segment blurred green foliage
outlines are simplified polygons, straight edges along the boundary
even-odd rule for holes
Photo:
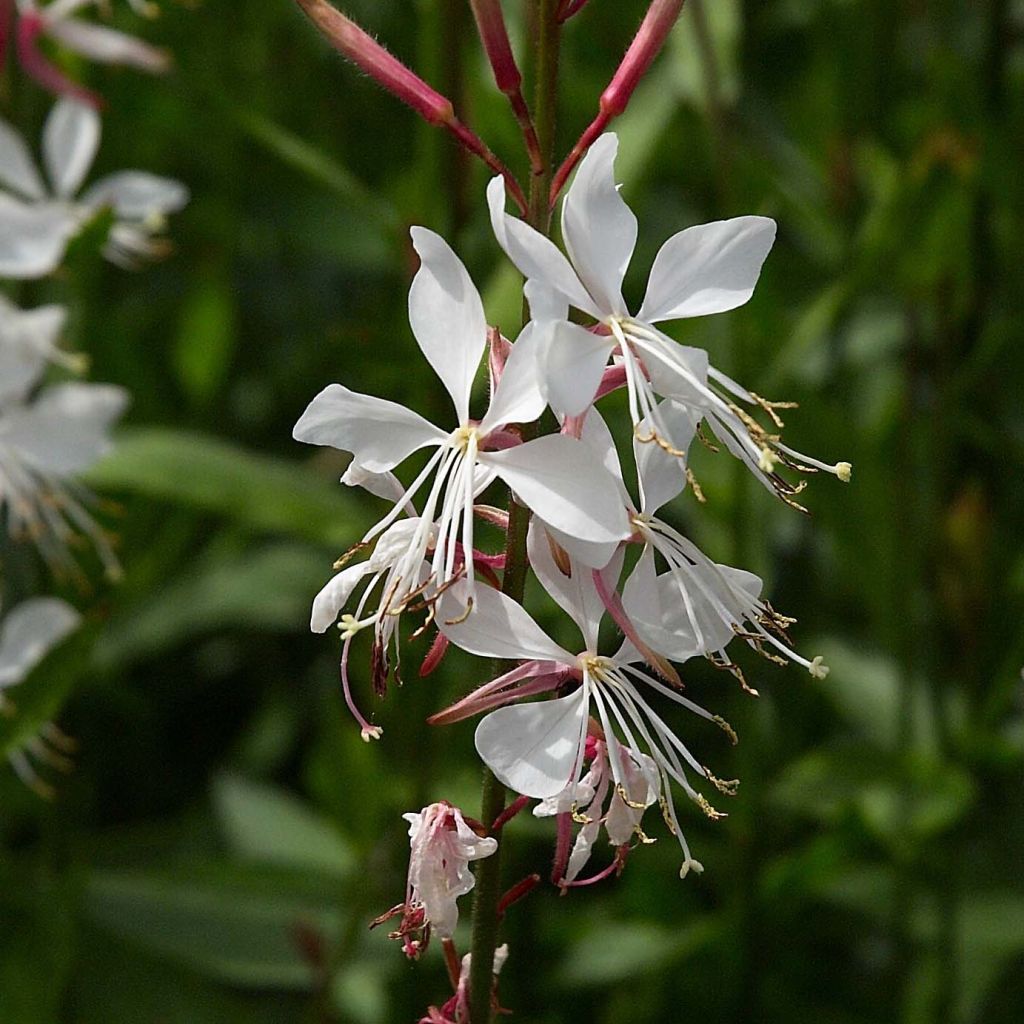
[[[732,314],[681,324],[677,337],[708,348],[719,367],[770,397],[800,401],[786,427],[792,445],[855,465],[852,485],[817,479],[805,495],[813,520],[776,505],[722,456],[696,454],[707,506],[681,505],[682,523],[711,555],[759,571],[777,608],[799,617],[798,644],[833,665],[827,681],[745,660],[758,700],[706,665],[686,666],[688,693],[732,720],[742,738],[735,750],[682,719],[683,736],[724,776],[744,780],[725,822],[684,822],[706,874],[677,881],[677,852],[667,838],[635,853],[623,878],[562,897],[542,888],[508,916],[502,998],[524,1022],[678,1021],[860,1024],[1018,1022],[1024,1000],[1024,629],[1022,334],[1024,319],[1024,10],[1008,0],[691,0],[671,43],[621,121],[620,180],[642,223],[632,295],[661,240],[682,225],[749,212],[775,216],[781,231],[753,302]],[[109,99],[97,172],[133,165],[184,179],[195,198],[172,226],[178,252],[146,273],[125,274],[78,248],[60,279],[23,288],[21,300],[71,302],[73,339],[92,356],[93,378],[127,385],[134,401],[119,451],[91,479],[122,508],[107,518],[120,534],[125,580],[78,600],[91,621],[76,643],[48,659],[18,693],[23,717],[1,725],[4,750],[68,702],[59,722],[79,743],[76,768],[46,805],[5,772],[0,782],[0,1018],[7,1024],[165,1024],[411,1021],[447,990],[437,950],[412,969],[368,920],[403,898],[406,844],[400,813],[441,797],[477,806],[471,723],[431,732],[422,719],[482,676],[483,667],[456,655],[429,681],[414,677],[377,708],[385,738],[366,747],[339,700],[336,639],[307,635],[307,606],[339,553],[372,521],[375,503],[336,485],[345,459],[290,442],[291,424],[319,388],[335,379],[431,413],[446,407],[412,345],[404,295],[414,266],[405,226],[420,222],[448,235],[485,288],[490,317],[514,332],[520,300],[484,218],[484,171],[336,58],[287,0],[245,4],[208,0],[165,8],[145,32],[174,50],[177,68],[167,80],[74,66]],[[498,152],[519,160],[515,125],[479,53],[466,6],[456,0],[351,0],[345,8],[449,95]],[[564,32],[559,150],[581,131],[644,9],[640,0],[593,0]],[[507,832],[507,879],[544,869],[553,849],[550,825],[522,817]],[[38,129],[49,101],[8,66],[1,86],[5,115]],[[4,549],[7,591],[48,585],[29,554]],[[520,2],[505,3],[521,41]],[[139,28],[124,4],[117,23]]]

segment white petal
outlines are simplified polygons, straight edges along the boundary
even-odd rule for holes
[[[538,326],[541,339],[539,359],[541,367],[541,380],[548,402],[555,413],[561,416],[578,416],[593,402],[610,354],[616,343],[614,338],[597,334],[565,320],[546,323]]]
[[[542,799],[554,796],[567,785],[576,762],[584,716],[588,710],[583,689],[559,699],[499,708],[482,719],[475,733],[476,749],[483,760],[504,785],[525,796]]]
[[[0,117],[0,185],[6,186],[25,198],[41,201],[47,197],[46,188],[28,148],[21,134],[5,120]]]
[[[627,312],[621,293],[622,282],[634,250],[637,237],[637,219],[620,195],[615,183],[614,162],[619,142],[615,133],[610,132],[601,136],[589,149],[581,162],[564,201],[562,212],[562,234],[572,263],[584,285],[600,306],[610,313],[623,314]]]
[[[0,403],[15,398],[22,398],[39,379],[48,360],[54,352],[66,318],[66,311],[62,306],[50,305],[24,312],[0,297]]]
[[[566,436],[550,435],[504,451],[480,453],[480,461],[492,466],[498,474],[530,509],[556,528],[585,541],[606,542],[626,539],[632,531],[614,478],[604,467],[588,461],[580,442]]]
[[[560,294],[567,303],[599,319],[604,315],[588,294],[567,259],[552,242],[524,222],[505,213],[505,180],[499,175],[488,184],[487,195],[493,229],[499,244],[526,279],[534,279]]]
[[[509,352],[496,392],[479,427],[484,435],[504,424],[530,423],[537,419],[545,409],[546,402],[540,388],[538,354],[539,326],[531,321],[523,330]]]
[[[425,228],[413,227],[411,231],[414,246],[422,261],[410,289],[408,302],[410,324],[422,351],[451,396],[461,425],[468,421],[470,393],[487,340],[487,325],[480,296],[464,266],[442,237]]]
[[[567,534],[546,522],[545,526],[552,537],[574,560],[589,568],[604,568],[620,547],[620,541],[602,542],[594,542],[582,541]]]
[[[333,577],[328,582],[315,597],[312,607],[310,625],[311,632],[322,633],[336,622],[339,614],[347,602],[357,584],[371,571],[367,562],[345,567]]]
[[[394,402],[353,392],[338,384],[331,384],[313,399],[293,429],[293,437],[301,442],[332,447],[351,452],[357,465],[375,473],[381,473],[391,469],[413,452],[426,446],[443,442],[447,435],[414,412]]]
[[[465,616],[466,600],[464,586],[453,587],[442,599],[437,620],[438,628],[458,647],[476,656],[521,660],[555,661],[561,664],[574,664],[576,657],[552,641],[525,610],[514,600],[491,587],[478,585],[475,589],[474,605],[470,614]]]
[[[69,198],[79,190],[93,162],[100,140],[101,124],[99,115],[93,107],[65,96],[56,102],[45,123],[42,142],[44,163],[55,194],[61,198]]]
[[[0,278],[31,279],[42,277],[52,272],[59,266],[69,239],[75,232],[77,225],[75,218],[66,210],[52,204],[30,207],[0,193]]]
[[[371,472],[353,461],[349,465],[341,478],[341,482],[347,486],[356,487],[361,487],[369,493],[393,503],[401,499],[405,492],[405,488],[394,474],[389,471],[382,473]]]
[[[54,598],[41,598],[26,601],[15,607],[4,620],[0,629],[0,689],[19,683],[52,648],[77,627],[81,620],[79,614],[64,601]]]
[[[648,322],[705,315],[731,310],[747,302],[753,292],[763,263],[774,241],[776,230],[775,222],[767,217],[745,216],[688,228],[669,238],[660,249],[652,267],[646,295],[637,319]]]
[[[606,611],[593,580],[593,569],[574,560],[570,562],[571,574],[567,576],[555,562],[545,526],[536,516],[530,523],[528,538],[528,549],[530,565],[544,589],[574,621],[584,638],[587,648],[593,650],[597,642],[600,623]],[[624,553],[620,550],[617,556],[617,564],[608,568],[609,577],[617,579]]]
[[[561,294],[546,284],[535,279],[528,279],[524,285],[524,295],[530,307],[531,321],[568,320],[569,305]]]
[[[26,462],[47,473],[65,476],[83,472],[111,449],[109,432],[113,424],[124,412],[128,403],[128,392],[124,389],[113,385],[67,383],[51,386],[30,406],[14,410],[7,415],[4,441],[15,449]]]
[[[685,460],[666,451],[654,441],[640,442],[634,434],[633,444],[638,476],[642,488],[644,513],[651,514],[682,492],[686,485]],[[694,438],[699,415],[681,404],[670,400],[665,400],[657,406],[660,423],[667,433],[667,441],[679,451],[686,451]],[[646,417],[639,425],[641,436],[647,436],[652,428]]]
[[[129,66],[152,73],[166,72],[171,64],[170,55],[165,51],[147,44],[136,38],[106,27],[72,19],[60,19],[52,22],[48,28],[48,34],[57,39],[70,49],[98,62]]]
[[[189,202],[189,192],[186,186],[176,180],[162,177],[142,171],[128,170],[109,175],[94,184],[80,197],[80,201],[89,208],[111,207],[118,217],[134,220],[158,219],[164,215],[177,212]]]

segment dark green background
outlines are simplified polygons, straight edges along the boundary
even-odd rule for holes
[[[502,998],[521,1022],[1014,1022],[1024,1001],[1024,823],[1020,777],[1024,761],[1021,358],[1024,50],[1020,6],[997,0],[704,0],[705,34],[689,4],[670,44],[621,122],[620,178],[642,228],[628,293],[636,300],[657,245],[681,226],[748,212],[775,216],[780,233],[753,300],[738,311],[672,329],[758,393],[801,402],[786,420],[791,445],[855,465],[851,485],[816,477],[805,495],[812,519],[783,508],[721,455],[694,455],[709,503],[678,502],[677,519],[712,556],[759,571],[777,608],[798,617],[797,644],[833,666],[824,683],[739,653],[759,700],[707,665],[685,666],[689,694],[732,720],[742,739],[735,751],[691,717],[670,719],[719,776],[744,780],[718,825],[684,807],[686,832],[706,874],[678,881],[678,848],[651,815],[656,845],[636,851],[623,878],[561,898],[547,886],[509,915]],[[60,278],[18,290],[25,304],[56,296],[73,304],[71,337],[93,357],[93,379],[120,382],[134,394],[118,454],[93,474],[92,484],[122,506],[105,519],[120,535],[126,580],[74,599],[91,614],[88,629],[21,688],[22,719],[2,725],[6,747],[69,699],[58,720],[80,743],[76,770],[45,805],[4,770],[0,783],[0,1015],[5,1024],[168,1024],[410,1021],[447,992],[438,949],[414,967],[367,921],[403,897],[406,844],[400,813],[445,796],[474,813],[478,778],[470,723],[431,732],[422,718],[484,677],[485,666],[455,655],[437,677],[416,679],[417,644],[407,646],[407,684],[376,709],[385,739],[368,748],[340,704],[336,637],[307,634],[308,605],[338,554],[372,522],[380,506],[335,484],[344,457],[292,443],[289,429],[314,393],[335,379],[444,418],[447,402],[416,351],[405,318],[412,222],[444,232],[480,282],[491,317],[511,332],[518,319],[516,284],[489,233],[482,196],[488,174],[336,57],[287,0],[177,4],[141,31],[174,50],[178,67],[167,80],[68,64],[109,99],[97,172],[134,166],[182,178],[194,200],[173,222],[174,256],[137,275],[100,263],[83,240]],[[481,58],[466,5],[452,0],[354,0],[345,8],[448,94],[494,148],[522,168],[514,123]],[[645,7],[639,0],[594,0],[565,31],[557,149],[566,150],[582,129]],[[549,869],[553,828],[523,816],[507,831],[507,879]],[[2,112],[36,134],[49,100],[10,65],[2,75]],[[4,549],[8,598],[50,585],[28,552]],[[118,25],[141,26],[119,5]]]

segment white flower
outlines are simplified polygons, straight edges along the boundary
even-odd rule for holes
[[[410,854],[406,909],[422,909],[424,924],[428,925],[443,938],[452,938],[458,919],[457,899],[473,890],[475,879],[468,866],[470,862],[489,856],[497,850],[497,841],[490,837],[480,837],[467,825],[461,811],[446,802],[430,804],[418,813],[408,813],[402,816],[409,822]]]
[[[47,654],[79,626],[81,619],[78,613],[64,601],[54,598],[35,598],[23,602],[13,608],[0,623],[0,713],[15,714],[15,704],[6,696],[7,692],[22,682]],[[53,795],[53,788],[41,779],[32,760],[64,770],[71,766],[66,756],[72,744],[56,726],[47,723],[38,735],[30,738],[19,748],[8,752],[8,760],[23,782],[41,796],[48,798]]]
[[[422,262],[408,296],[410,321],[419,346],[451,395],[456,415],[456,428],[445,431],[396,403],[350,391],[337,383],[329,386],[313,400],[294,428],[295,439],[350,451],[354,459],[345,479],[393,497],[395,507],[362,538],[364,546],[388,531],[424,488],[427,494],[417,518],[390,535],[385,557],[341,573],[322,596],[316,615],[322,629],[352,591],[349,584],[367,572],[389,572],[382,602],[368,615],[347,616],[341,621],[346,635],[400,613],[412,598],[431,600],[464,575],[467,610],[475,592],[474,505],[477,496],[498,477],[509,485],[521,501],[570,537],[586,543],[615,544],[629,535],[629,525],[612,477],[604,469],[581,460],[581,445],[572,438],[551,435],[523,444],[508,426],[533,420],[545,406],[537,387],[533,332],[528,327],[512,347],[486,414],[478,421],[469,417],[470,393],[488,335],[481,300],[465,268],[441,237],[423,228],[413,228],[413,240]],[[397,494],[391,469],[422,447],[435,450],[406,491]]]
[[[19,278],[41,277],[56,269],[71,238],[102,209],[111,208],[114,218],[103,252],[111,261],[128,268],[166,252],[167,242],[155,237],[164,228],[166,216],[181,209],[188,202],[188,190],[179,182],[140,171],[123,171],[109,175],[80,192],[99,145],[101,127],[99,116],[89,105],[64,97],[55,103],[43,128],[42,152],[49,184],[44,181],[21,135],[0,118],[0,187],[10,191],[0,191],[0,276]]]
[[[58,344],[66,318],[66,309],[57,305],[50,305],[22,311],[0,295],[0,403],[11,397],[16,398],[26,393],[39,378],[46,364],[51,363],[76,372],[84,370],[86,361],[82,356],[62,350]]]
[[[85,534],[94,544],[109,574],[117,575],[118,562],[105,535],[86,510],[91,497],[74,479],[110,450],[109,430],[127,407],[128,393],[118,386],[75,382],[52,385],[29,397],[35,378],[23,369],[17,387],[0,388],[0,508],[5,511],[11,536],[33,540],[53,570],[74,573],[77,567],[67,548],[76,534]],[[41,370],[41,361],[35,361],[36,377]]]
[[[610,132],[596,141],[583,159],[562,206],[562,233],[569,260],[552,242],[521,221],[505,213],[504,181],[496,177],[487,189],[493,228],[500,245],[532,284],[530,293],[533,316],[546,322],[540,354],[547,399],[556,413],[576,417],[591,404],[610,356],[622,365],[636,435],[677,455],[685,448],[657,408],[656,394],[682,404],[696,419],[705,418],[720,441],[763,482],[790,504],[797,489],[773,472],[777,461],[806,471],[825,470],[847,480],[849,465],[829,466],[792,450],[735,404],[736,400],[760,406],[780,428],[776,407],[745,389],[709,365],[706,351],[679,345],[653,326],[662,321],[730,311],[748,301],[775,236],[775,223],[767,217],[748,216],[691,227],[666,240],[652,266],[645,299],[634,317],[624,302],[620,288],[637,239],[637,220],[620,195],[612,172],[618,138]],[[588,330],[565,319],[570,305],[594,318],[597,329]]]
[[[568,814],[582,824],[571,850],[566,850],[567,858],[564,864],[556,863],[557,881],[564,887],[576,884],[580,873],[589,860],[600,832],[604,828],[609,842],[617,851],[616,859],[610,867],[588,882],[605,876],[622,863],[619,852],[636,834],[642,843],[649,841],[639,826],[645,809],[657,801],[660,790],[650,782],[658,777],[655,763],[646,755],[620,744],[622,788],[615,786],[609,762],[608,745],[604,740],[594,740],[588,747],[589,769],[576,785],[570,784],[560,793],[539,802],[532,811],[535,817],[545,817]]]
[[[445,617],[445,603],[458,601],[457,588],[443,598],[438,628],[457,646],[477,656],[526,661],[551,678],[556,666],[569,671],[579,686],[567,695],[542,701],[500,707],[483,717],[474,735],[479,755],[502,782],[523,795],[545,800],[568,789],[571,800],[579,802],[590,715],[594,712],[608,749],[611,775],[616,788],[628,793],[622,749],[647,753],[651,759],[639,765],[654,790],[662,798],[665,820],[678,838],[684,852],[683,874],[695,865],[678,823],[669,782],[674,781],[711,817],[719,816],[688,781],[684,761],[697,776],[716,782],[648,702],[643,689],[654,691],[732,733],[721,720],[638,668],[646,658],[628,638],[612,657],[597,654],[599,624],[606,608],[589,572],[575,562],[568,576],[556,566],[542,528],[531,529],[529,549],[531,565],[545,589],[573,619],[583,636],[584,649],[575,655],[550,639],[520,605],[493,588],[479,587],[473,613],[460,621]],[[502,694],[505,702],[533,693],[536,689],[509,687]],[[616,578],[622,560],[615,558],[603,574]],[[568,684],[563,674],[562,689]]]

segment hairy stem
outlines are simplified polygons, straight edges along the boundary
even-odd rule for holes
[[[540,161],[531,175],[527,211],[527,221],[540,232],[547,233],[550,219],[547,199],[551,180],[555,122],[560,29],[557,19],[557,0],[533,0],[535,29],[535,91],[534,114]],[[489,1024],[492,1020],[492,986],[494,957],[499,935],[498,905],[501,897],[501,855],[505,841],[504,837],[494,855],[478,861],[473,908],[469,1000],[470,1024]],[[502,592],[520,602],[523,597],[528,566],[526,551],[529,510],[513,501],[510,494],[505,570],[502,581]],[[486,768],[482,790],[481,821],[494,822],[505,808],[505,786]],[[499,675],[514,667],[514,663],[500,663],[495,670]],[[524,428],[524,441],[536,433],[536,424]]]

